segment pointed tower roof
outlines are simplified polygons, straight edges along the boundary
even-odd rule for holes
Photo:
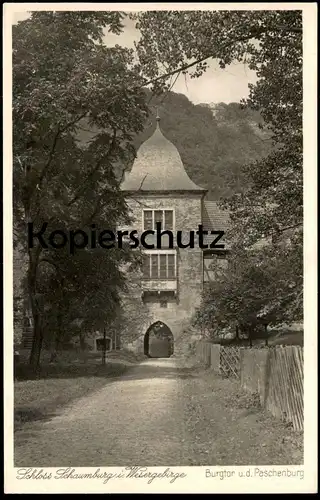
[[[196,185],[189,177],[184,167],[179,153],[176,147],[162,134],[159,123],[161,118],[157,115],[156,119],[157,123],[156,128],[152,136],[141,145],[137,152],[137,156],[134,162],[131,170],[126,176],[121,187],[122,191],[181,191],[206,192],[206,190]]]

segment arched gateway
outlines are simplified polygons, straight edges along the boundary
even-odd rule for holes
[[[152,358],[167,358],[173,355],[174,349],[174,340],[173,335],[169,327],[160,321],[157,321],[150,326],[147,331],[144,337],[144,354]]]

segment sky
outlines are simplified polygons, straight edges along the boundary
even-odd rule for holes
[[[199,78],[193,79],[180,75],[172,89],[172,91],[186,95],[194,104],[207,103],[223,103],[237,102],[248,96],[248,84],[256,82],[256,74],[242,63],[235,63],[230,65],[225,69],[220,69],[217,60],[210,60],[208,70]],[[105,42],[109,46],[117,44],[127,47],[134,48],[134,41],[139,41],[139,32],[135,29],[133,21],[126,21],[124,30],[122,34],[118,36],[113,34],[106,33]],[[23,12],[16,12],[14,15],[14,23],[26,19],[29,13]]]

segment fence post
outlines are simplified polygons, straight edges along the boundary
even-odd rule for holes
[[[243,361],[244,355],[244,350],[242,349],[240,349],[240,358],[239,362],[240,366],[239,368],[240,372],[240,386],[243,387],[244,379],[243,381],[244,375],[243,371],[244,365],[244,359]]]
[[[268,347],[268,352],[266,362],[264,377],[265,381],[265,389],[264,396],[263,407],[266,407],[267,401],[269,394],[270,379],[271,371],[271,359],[270,352],[271,354],[270,347]]]

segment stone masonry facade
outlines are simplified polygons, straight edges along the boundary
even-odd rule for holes
[[[140,329],[136,332],[137,337],[128,347],[141,353],[144,348],[144,338],[149,327],[157,321],[161,321],[169,327],[174,337],[174,352],[183,351],[191,339],[185,339],[183,333],[188,326],[196,308],[199,304],[203,285],[203,258],[202,251],[196,243],[194,248],[181,249],[176,247],[174,238],[174,250],[176,254],[176,277],[172,286],[174,293],[166,302],[166,307],[162,307],[161,298],[164,294],[166,289],[165,282],[149,280],[142,282],[140,300],[144,302],[144,306],[148,311],[147,319],[143,318]],[[167,193],[134,195],[127,199],[133,221],[131,229],[136,229],[140,235],[144,230],[143,225],[143,210],[174,210],[174,220],[173,235],[181,229],[183,236],[182,241],[185,245],[189,240],[189,231],[196,231],[201,223],[203,193],[184,193],[180,194]],[[152,297],[148,297],[148,292],[155,289],[159,293]],[[166,253],[166,248],[152,251],[158,253]],[[146,240],[150,245],[153,241],[154,237],[151,236]],[[166,238],[162,237],[162,244],[166,245]],[[142,298],[144,288],[145,299]],[[148,254],[148,250],[143,250]]]

